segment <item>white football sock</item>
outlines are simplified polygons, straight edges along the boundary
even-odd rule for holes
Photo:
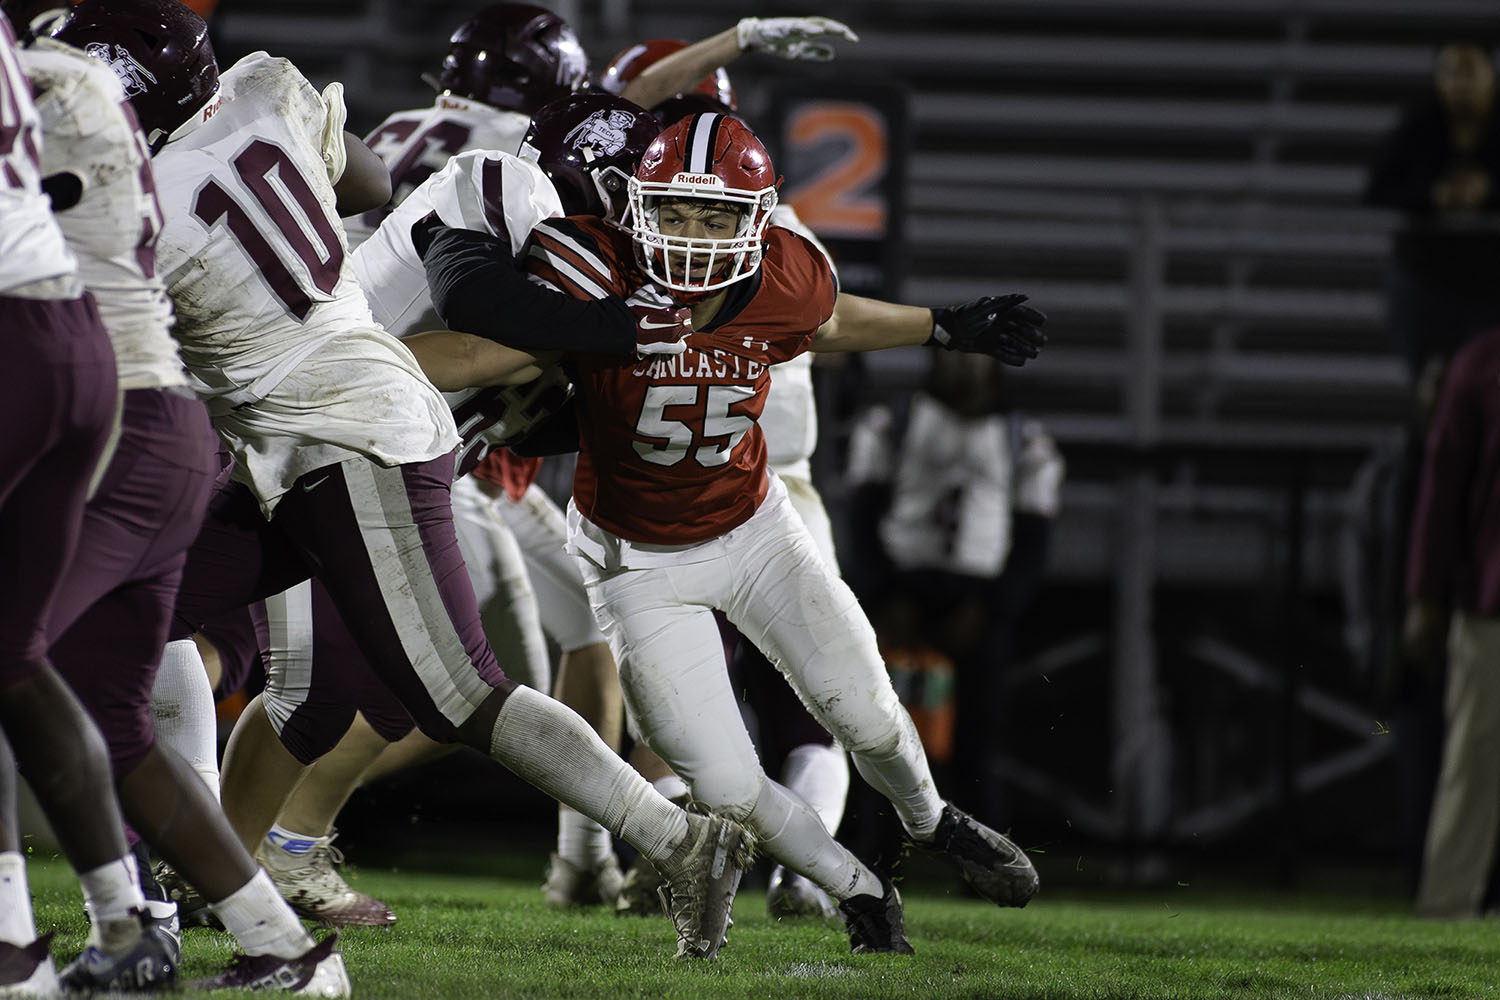
[[[203,780],[217,799],[219,795],[219,777],[217,747],[217,725],[213,694],[201,656],[193,639],[167,642],[152,690],[151,707],[154,726],[158,741],[181,756]]]
[[[882,895],[882,889],[877,876],[831,836],[814,810],[796,795],[768,778],[746,822],[758,837],[758,848],[790,869],[804,875],[839,901],[860,894]]]
[[[689,795],[689,791],[686,781],[674,774],[670,774],[664,777],[655,780],[652,784],[656,791],[665,798],[675,801],[685,801]]]
[[[31,944],[37,938],[24,858],[18,851],[0,852],[0,941],[22,946]]]
[[[136,861],[132,855],[127,855],[78,875],[85,899],[85,904],[93,917],[91,925],[91,942],[108,954],[115,955],[134,945],[140,934],[138,911],[146,911],[145,900],[139,885]]]
[[[256,874],[243,886],[222,900],[211,904],[211,909],[235,937],[245,953],[251,955],[271,954],[283,958],[292,958],[302,955],[315,944],[299,919],[277,890],[265,870],[257,870]]]
[[[592,871],[604,864],[613,852],[613,843],[609,831],[599,823],[566,806],[560,806],[559,811],[557,850],[558,856],[584,871]]]
[[[818,815],[827,830],[832,834],[837,830],[843,815],[850,783],[850,774],[847,757],[841,747],[809,743],[796,747],[787,754],[782,770],[781,783],[808,803]]]
[[[266,865],[284,870],[302,867],[306,858],[316,847],[330,844],[333,837],[323,837],[291,831],[278,824],[273,824],[263,841],[259,857]]]
[[[560,703],[525,686],[512,690],[499,711],[491,737],[491,756],[551,797],[594,819],[653,861],[665,861],[688,833],[687,814],[655,792],[647,782],[608,747],[579,715]]]

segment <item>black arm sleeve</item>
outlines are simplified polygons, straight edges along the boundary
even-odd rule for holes
[[[451,329],[480,336],[520,350],[560,351],[632,356],[636,347],[636,322],[629,308],[617,296],[585,301],[530,281],[514,262],[508,243],[477,231],[437,227],[423,257],[434,308]]]

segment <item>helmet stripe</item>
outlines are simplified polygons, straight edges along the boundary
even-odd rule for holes
[[[698,114],[694,119],[687,138],[686,168],[688,172],[705,174],[712,173],[712,161],[719,124],[723,116],[716,113]]]

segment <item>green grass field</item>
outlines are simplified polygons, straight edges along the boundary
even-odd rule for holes
[[[616,918],[602,911],[558,912],[543,904],[537,878],[444,875],[367,869],[354,873],[357,886],[388,901],[401,917],[392,930],[348,930],[342,943],[357,998],[649,998],[653,1000],[839,998],[1182,998],[1348,998],[1352,1000],[1500,997],[1500,928],[1492,921],[1448,925],[1410,918],[1404,900],[1366,892],[1340,896],[1226,891],[1182,884],[1161,890],[1048,889],[1022,911],[1005,911],[937,889],[907,891],[907,927],[916,957],[851,956],[843,929],[835,924],[774,922],[765,915],[763,894],[746,891],[738,897],[730,945],[711,963],[674,962],[674,938],[668,921]],[[70,957],[82,947],[86,930],[75,880],[62,861],[36,861],[30,869],[39,927],[59,931],[53,954]],[[227,934],[195,929],[185,934],[185,978],[217,972],[233,945]]]

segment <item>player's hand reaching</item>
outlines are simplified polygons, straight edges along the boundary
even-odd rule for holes
[[[637,357],[680,355],[686,348],[685,338],[693,332],[691,324],[691,310],[686,308],[659,307],[632,303],[630,307],[637,320]]]
[[[736,29],[740,50],[766,52],[783,58],[816,61],[828,61],[834,58],[835,51],[829,40],[839,37],[851,42],[858,42],[858,36],[845,24],[830,18],[816,16],[812,17],[748,18],[740,19]]]
[[[934,327],[931,342],[948,349],[990,355],[1012,366],[1022,366],[1028,360],[1036,357],[1048,338],[1041,328],[1047,319],[1044,313],[1023,303],[1028,299],[1023,293],[1003,296],[985,296],[964,304],[933,309]]]

